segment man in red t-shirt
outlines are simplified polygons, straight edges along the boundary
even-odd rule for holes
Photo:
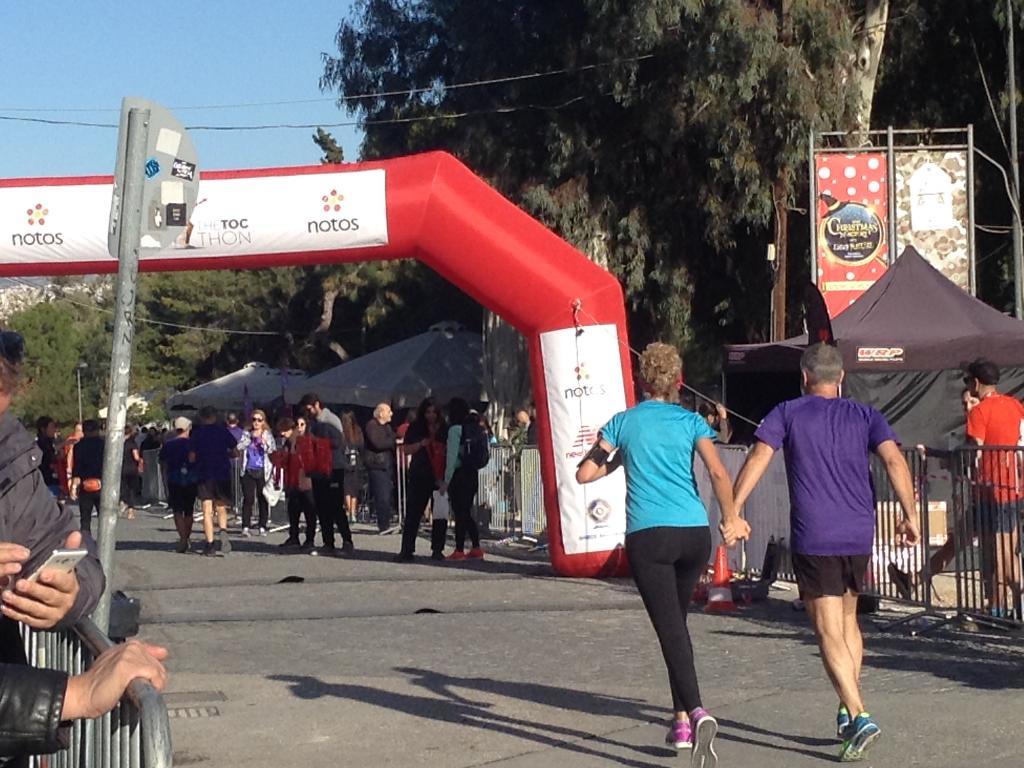
[[[1024,447],[1024,406],[1015,398],[1000,393],[995,389],[1001,376],[998,367],[990,361],[980,358],[966,366],[965,382],[981,402],[970,411],[967,422],[967,437],[981,446],[1001,447],[982,451],[978,467],[978,482],[980,494],[980,514],[982,530],[989,530],[994,536],[993,588],[991,602],[992,613],[997,616],[1019,618],[1021,590],[1018,549],[1021,515],[1024,508],[1024,483],[1022,477]]]

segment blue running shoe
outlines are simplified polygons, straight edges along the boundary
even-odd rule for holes
[[[838,739],[845,740],[847,730],[852,722],[848,710],[844,705],[840,705],[837,714],[836,721],[837,727],[836,734]]]
[[[839,756],[840,762],[853,762],[861,760],[867,750],[877,739],[881,734],[881,730],[868,713],[864,712],[856,717],[846,733],[847,737],[842,746]]]

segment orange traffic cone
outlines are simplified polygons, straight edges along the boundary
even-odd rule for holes
[[[728,564],[727,555],[727,548],[723,545],[719,545],[716,551],[712,581],[708,593],[708,599],[705,611],[719,613],[732,612],[736,610],[736,606],[733,600],[731,585],[732,574]]]

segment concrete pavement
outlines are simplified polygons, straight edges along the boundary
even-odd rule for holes
[[[502,766],[506,768],[617,766],[640,768],[690,764],[662,745],[671,701],[657,643],[631,582],[560,579],[541,561],[491,555],[481,564],[390,563],[399,540],[357,528],[355,558],[331,559],[276,554],[283,533],[263,539],[235,540],[235,552],[223,559],[174,554],[172,521],[146,511],[135,521],[121,521],[114,584],[143,601],[143,637],[171,648],[169,703],[177,766]],[[1024,646],[1019,637],[944,633],[927,639],[869,632],[864,674],[865,695],[884,732],[865,766],[1020,766],[1019,735],[1024,725]],[[814,766],[834,762],[839,746],[832,736],[835,703],[804,616],[788,608],[789,592],[775,592],[776,601],[728,616],[693,614],[691,624],[705,704],[721,721],[720,766]]]

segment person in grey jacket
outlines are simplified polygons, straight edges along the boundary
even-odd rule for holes
[[[341,551],[347,555],[354,553],[354,543],[343,501],[344,472],[346,463],[345,454],[345,439],[340,419],[323,405],[318,395],[314,393],[307,393],[299,402],[300,408],[306,416],[310,430],[315,437],[329,440],[332,452],[332,473],[330,477],[312,476],[313,493],[320,519],[323,544],[320,550],[314,550],[311,555],[335,556],[335,527],[340,534],[343,542]]]
[[[85,543],[70,509],[61,509],[46,486],[40,469],[42,453],[33,438],[8,410],[19,381],[24,353],[24,342],[18,333],[0,330],[0,545],[8,555],[0,565],[0,665],[23,665],[27,663],[18,623],[37,629],[68,628],[93,610],[105,587],[105,578],[91,539]],[[44,569],[36,582],[22,577],[31,574],[58,548],[78,548],[84,546],[91,550],[70,574]]]
[[[19,545],[27,552],[17,571],[0,574],[0,663],[26,663],[17,626],[19,622],[36,629],[45,629],[70,627],[94,608],[105,587],[105,578],[92,541],[84,542],[71,509],[62,510],[46,486],[40,471],[41,453],[33,438],[9,411],[12,396],[18,384],[24,347],[20,334],[0,330],[0,541]],[[89,554],[69,573],[44,570],[36,582],[18,576],[32,574],[57,548],[78,548],[89,547]]]

